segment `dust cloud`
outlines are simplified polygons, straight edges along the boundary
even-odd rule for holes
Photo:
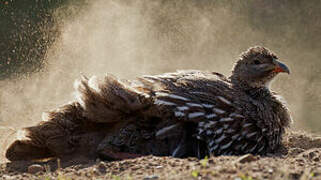
[[[249,5],[239,2],[226,3],[213,1],[178,0],[174,1],[158,0],[107,1],[101,0],[90,1],[85,11],[73,20],[56,16],[61,33],[46,55],[46,66],[42,71],[29,77],[16,80],[0,81],[0,103],[1,107],[0,118],[0,125],[5,128],[0,131],[13,131],[26,126],[34,125],[40,121],[42,112],[53,109],[61,105],[73,100],[73,82],[82,74],[87,76],[96,75],[103,75],[108,72],[122,78],[131,79],[142,74],[155,74],[182,69],[195,69],[216,71],[229,75],[233,64],[241,52],[254,45],[264,45],[279,55],[281,60],[289,66],[292,72],[290,76],[280,75],[271,87],[282,94],[288,102],[295,122],[294,127],[301,129],[306,129],[321,132],[321,124],[312,130],[305,124],[309,119],[312,124],[319,120],[321,103],[320,90],[320,66],[319,52],[311,40],[306,41],[297,31],[296,27],[301,26],[300,22],[283,22],[281,14],[285,16],[284,21],[297,18],[296,13],[273,4],[267,4],[263,1],[258,1]],[[273,10],[267,8],[260,10],[250,9],[254,6],[275,6]],[[305,119],[307,105],[316,114]],[[274,19],[268,16],[278,11],[280,17]],[[7,144],[9,135],[2,137],[2,143]],[[314,98],[310,103],[303,103],[307,98]],[[319,73],[319,77],[311,76],[311,72]],[[60,14],[58,9],[56,14]]]

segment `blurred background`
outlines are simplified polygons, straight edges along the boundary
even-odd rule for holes
[[[112,73],[119,77],[132,79],[136,76],[147,74],[155,74],[182,69],[195,69],[215,71],[230,75],[231,68],[241,52],[254,45],[262,45],[274,51],[291,70],[291,75],[281,75],[273,82],[272,89],[284,96],[288,103],[294,120],[293,128],[321,134],[321,34],[321,0],[304,1],[300,0],[224,0],[88,0],[0,0],[0,134],[2,131],[2,143],[7,144],[7,138],[17,129],[38,123],[41,119],[41,113],[52,109],[73,100],[73,82],[83,74],[87,76]]]

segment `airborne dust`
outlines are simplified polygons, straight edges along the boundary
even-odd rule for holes
[[[63,9],[57,9],[54,14],[60,32],[54,43],[46,53],[44,69],[25,78],[11,79],[0,81],[0,131],[1,135],[0,142],[3,148],[11,142],[16,130],[22,127],[33,125],[39,122],[43,111],[47,111],[73,100],[73,82],[82,74],[87,76],[111,73],[121,78],[131,78],[145,74],[155,74],[183,69],[197,69],[215,71],[228,75],[239,54],[250,46],[262,45],[267,47],[279,55],[281,60],[291,68],[291,75],[281,75],[274,81],[272,88],[284,96],[287,101],[292,112],[295,128],[321,133],[320,115],[321,99],[321,55],[320,46],[321,38],[320,3],[311,1],[304,3],[297,1],[268,1],[251,1],[247,3],[235,1],[214,1],[178,0],[174,1],[160,0],[109,1],[95,0],[84,6],[82,12],[74,18],[61,17]]]

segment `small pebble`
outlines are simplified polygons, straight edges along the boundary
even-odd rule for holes
[[[107,167],[106,169],[105,163],[101,162],[98,164],[98,169],[100,173],[106,173]]]
[[[299,173],[295,172],[296,173],[290,173],[289,176],[291,179],[300,179],[302,175],[303,174]]]
[[[293,148],[289,150],[288,155],[293,156],[295,156],[305,151],[303,150],[305,149],[299,148]]]
[[[15,180],[16,178],[12,176],[7,175],[3,175],[2,178],[8,180]]]
[[[148,176],[143,179],[144,180],[155,180],[159,179],[159,176],[155,175],[150,175],[152,176]]]
[[[28,168],[28,173],[32,174],[36,174],[36,173],[44,171],[44,167],[40,165],[36,164],[32,164],[34,165],[30,165]]]
[[[246,163],[258,160],[258,157],[255,156],[251,154],[248,154],[244,155],[237,159],[237,162],[242,163]]]

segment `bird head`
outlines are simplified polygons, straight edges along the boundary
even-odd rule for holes
[[[246,88],[255,88],[266,87],[268,88],[270,83],[274,78],[278,74],[284,72],[290,74],[290,70],[286,65],[279,61],[278,57],[274,53],[268,49],[264,47],[256,46],[249,49],[243,53],[241,55],[239,59],[236,63],[233,70],[231,77],[232,83],[240,85]]]

